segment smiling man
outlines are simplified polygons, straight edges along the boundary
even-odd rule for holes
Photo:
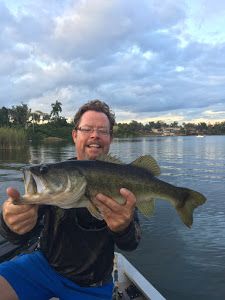
[[[112,299],[113,284],[112,275],[114,252],[114,246],[117,245],[120,249],[130,251],[136,248],[140,239],[140,228],[135,207],[136,201],[135,197],[131,192],[124,188],[119,191],[125,200],[125,205],[120,205],[113,199],[99,193],[94,200],[104,218],[103,222],[92,217],[86,208],[80,208],[64,210],[54,206],[39,207],[35,205],[14,205],[12,200],[20,197],[19,192],[12,188],[7,189],[9,199],[4,202],[1,217],[0,233],[11,242],[23,245],[30,242],[28,241],[38,235],[39,242],[34,252],[20,256],[13,260],[0,265],[0,292],[2,300],[25,300],[29,299],[42,300],[57,297],[64,300],[81,299],[85,300],[98,299]],[[99,155],[108,153],[112,139],[112,135],[115,118],[108,105],[98,100],[94,100],[85,104],[79,109],[74,118],[75,128],[72,133],[77,155],[75,159],[82,160],[86,159],[95,160]]]

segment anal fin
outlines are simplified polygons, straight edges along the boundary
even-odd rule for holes
[[[149,217],[149,216],[153,215],[155,207],[155,200],[156,199],[152,198],[147,201],[143,202],[142,200],[142,202],[140,201],[137,205],[138,208],[140,212],[144,215]]]

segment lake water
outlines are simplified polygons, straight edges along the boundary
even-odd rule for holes
[[[225,299],[225,136],[207,136],[202,138],[192,137],[148,137],[132,139],[115,139],[111,148],[111,152],[119,157],[125,162],[129,162],[141,155],[150,154],[155,157],[161,168],[160,178],[170,183],[194,189],[204,194],[207,198],[207,203],[196,209],[194,215],[194,223],[191,229],[183,225],[174,209],[167,202],[158,200],[156,204],[156,210],[153,217],[147,218],[140,215],[140,220],[142,228],[142,240],[138,249],[131,253],[125,253],[128,258],[167,299],[176,300],[217,300]],[[20,168],[26,164],[35,163],[60,161],[74,156],[74,146],[70,144],[59,145],[48,145],[32,146],[22,151],[0,151],[0,198],[2,202],[6,198],[5,189],[9,186],[15,186],[22,194],[24,190]]]

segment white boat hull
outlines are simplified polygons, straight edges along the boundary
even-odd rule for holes
[[[122,296],[117,298],[126,300],[131,299],[140,300],[144,299],[159,300],[165,300],[165,299],[143,275],[120,253],[115,253],[114,272],[117,268],[118,272],[118,283],[114,280],[116,288],[118,289],[119,295]],[[133,297],[129,296],[129,291],[132,295],[132,289],[134,293]],[[135,296],[135,286],[137,291]]]

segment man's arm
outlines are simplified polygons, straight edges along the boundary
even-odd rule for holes
[[[137,213],[137,209],[135,209],[136,202],[136,198],[134,194],[130,191],[124,188],[119,191],[126,201],[123,205],[118,204],[115,200],[108,197],[102,194],[98,194],[96,197],[97,202],[95,202],[102,214],[111,234],[113,235],[114,240],[116,244],[121,250],[125,250],[130,251],[136,249],[140,241],[141,236],[141,232]]]

